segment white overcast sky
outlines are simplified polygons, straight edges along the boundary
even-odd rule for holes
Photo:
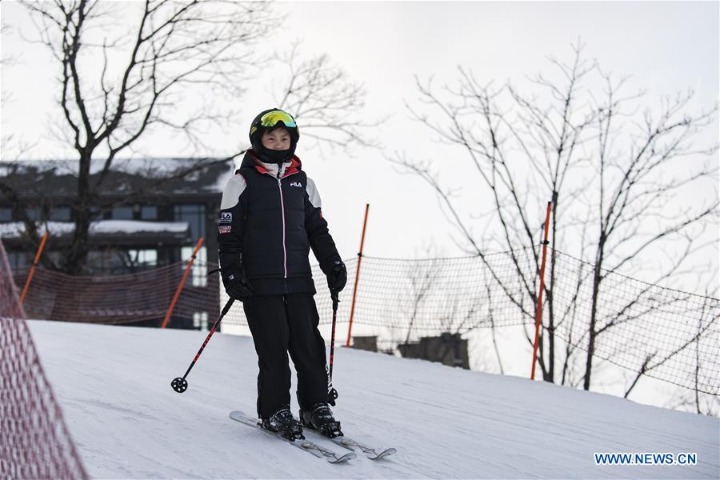
[[[423,79],[433,76],[438,84],[454,81],[459,65],[472,71],[481,83],[521,82],[526,77],[549,69],[548,56],[564,60],[572,56],[571,44],[581,40],[588,58],[597,60],[604,70],[630,77],[630,90],[646,89],[651,99],[691,88],[697,92],[696,106],[709,106],[718,100],[719,26],[718,2],[629,2],[625,1],[499,2],[297,2],[279,2],[278,9],[287,14],[286,24],[271,41],[278,50],[299,38],[303,55],[327,53],[351,78],[365,86],[368,118],[388,117],[386,124],[373,134],[383,143],[384,151],[355,149],[351,155],[322,153],[300,142],[298,152],[309,175],[315,179],[324,202],[324,211],[344,258],[357,254],[365,203],[371,203],[365,254],[378,256],[423,257],[427,245],[434,242],[445,255],[457,255],[459,251],[449,239],[449,227],[431,190],[416,178],[396,173],[382,155],[402,151],[425,158],[438,158],[449,154],[426,129],[411,120],[403,102],[416,100],[415,75]],[[47,158],[59,150],[48,127],[55,94],[48,56],[39,47],[20,42],[18,33],[31,28],[22,9],[11,0],[0,3],[4,23],[15,27],[2,35],[3,56],[14,53],[18,61],[2,68],[2,90],[12,96],[2,104],[2,132],[35,144],[28,156]],[[211,140],[228,153],[247,140],[247,124],[256,113],[273,103],[266,88],[255,88],[242,101],[249,114],[245,123],[233,128],[238,134],[217,133]],[[173,149],[174,143],[157,139],[153,153],[162,156],[183,155]],[[715,194],[712,188],[702,194]]]

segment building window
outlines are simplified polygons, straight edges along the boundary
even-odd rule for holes
[[[49,220],[56,221],[71,221],[71,209],[68,207],[55,207],[50,210],[49,216]]]
[[[145,269],[157,267],[157,261],[158,257],[156,249],[143,249],[139,250],[127,250],[127,258],[132,272],[136,269]]]
[[[87,267],[92,273],[105,274],[126,274],[156,268],[158,261],[158,253],[156,249],[127,249],[110,247],[102,250],[91,250],[88,255]]]
[[[208,330],[208,312],[193,312],[193,327],[196,329],[206,331],[204,330]]]
[[[113,273],[113,259],[115,256],[112,249],[106,249],[104,250],[92,250],[88,253],[86,267],[90,273]]]
[[[207,262],[207,252],[204,246],[199,249],[199,250],[193,262],[192,271],[192,285],[198,287],[203,287],[207,286],[207,277],[208,273]],[[185,265],[188,263],[194,250],[194,247],[182,247],[181,252],[181,258]]]
[[[7,257],[9,265],[12,270],[19,270],[28,267],[32,264],[32,260],[29,255],[25,252],[7,251]]]
[[[41,221],[42,211],[40,207],[30,207],[25,210],[25,211],[30,220],[37,221]]]
[[[133,211],[132,207],[113,207],[111,218],[114,220],[133,220]]]
[[[141,220],[157,220],[158,216],[158,208],[155,206],[141,206]]]
[[[206,234],[205,230],[206,214],[206,210],[205,205],[197,204],[185,204],[181,205],[175,205],[174,210],[174,221],[184,221],[189,223],[192,238],[196,241],[201,237],[205,238]]]

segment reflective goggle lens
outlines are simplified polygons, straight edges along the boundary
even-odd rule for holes
[[[296,123],[292,116],[285,112],[277,110],[275,110],[265,114],[261,117],[260,122],[261,126],[266,127],[274,127],[277,123],[282,121],[286,127],[296,127]]]

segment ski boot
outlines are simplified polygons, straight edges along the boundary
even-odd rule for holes
[[[343,436],[340,426],[340,422],[335,420],[332,412],[327,403],[320,403],[315,405],[308,410],[300,410],[300,421],[304,427],[316,430],[323,435],[327,437],[332,438]]]
[[[301,440],[305,438],[302,432],[302,425],[293,417],[289,407],[283,407],[270,417],[261,419],[260,427],[277,433],[288,440],[293,441],[297,439]]]

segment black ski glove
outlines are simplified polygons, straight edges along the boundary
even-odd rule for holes
[[[242,302],[249,299],[253,294],[253,290],[246,277],[244,269],[241,265],[234,264],[222,269],[222,278],[223,284],[228,295],[233,298]]]
[[[343,290],[347,282],[347,273],[345,265],[341,260],[336,260],[332,269],[327,274],[328,287],[332,293],[338,293]]]

